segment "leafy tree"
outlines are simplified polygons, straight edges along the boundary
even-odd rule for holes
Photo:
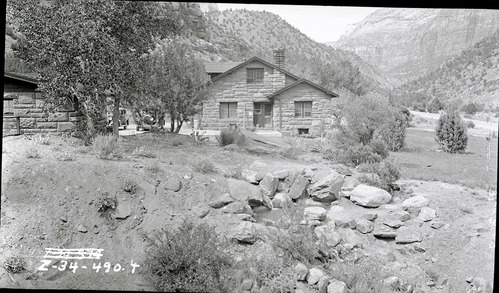
[[[379,162],[388,156],[388,149],[396,150],[403,146],[403,142],[405,138],[405,131],[409,121],[407,115],[402,112],[399,108],[391,106],[383,97],[369,95],[348,101],[344,105],[340,106],[335,114],[335,128],[338,130],[333,138],[333,143],[335,147],[331,156],[347,164],[358,165],[362,163],[374,163]]]
[[[467,134],[467,127],[464,121],[460,116],[458,112],[454,109],[449,108],[445,114],[441,115],[437,123],[436,130],[436,136],[435,141],[441,146],[444,151],[452,153],[460,152],[464,152],[466,148],[468,139]]]
[[[158,42],[154,50],[151,51],[148,58],[147,78],[143,81],[142,86],[148,97],[147,102],[152,105],[151,110],[157,113],[159,118],[169,113],[171,124],[171,132],[179,132],[184,121],[188,119],[201,110],[200,105],[202,100],[206,95],[206,85],[207,80],[204,71],[204,66],[196,57],[187,39],[180,37],[165,39]]]
[[[96,128],[102,121],[107,105],[107,97],[111,97],[114,104],[114,134],[118,135],[119,104],[133,96],[137,71],[137,65],[141,57],[153,44],[153,37],[167,35],[177,32],[177,26],[172,20],[162,17],[161,8],[157,3],[139,1],[135,2],[103,0],[45,1],[32,0],[27,1],[15,0],[9,1],[14,17],[18,22],[20,35],[13,49],[15,55],[38,70],[41,90],[47,95],[47,108],[51,109],[72,104],[86,116],[86,131],[93,134]]]
[[[428,104],[427,108],[428,112],[433,113],[437,113],[444,108],[444,106],[440,100],[441,99],[435,98],[428,103]]]

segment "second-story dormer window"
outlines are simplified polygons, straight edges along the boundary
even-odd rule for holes
[[[263,83],[264,73],[264,69],[262,68],[247,68],[247,84],[256,84]]]

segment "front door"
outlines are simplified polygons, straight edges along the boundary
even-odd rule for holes
[[[272,126],[272,103],[254,103],[254,110],[253,117],[254,127],[259,128],[271,128]]]

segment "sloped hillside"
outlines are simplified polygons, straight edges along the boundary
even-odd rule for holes
[[[334,49],[314,41],[289,24],[278,16],[270,12],[250,11],[244,9],[240,10],[234,10],[214,11],[206,14],[208,29],[210,33],[210,41],[222,48],[222,53],[232,52],[232,55],[228,56],[231,60],[236,61],[256,56],[272,61],[273,50],[281,48],[286,49],[286,68],[296,74],[320,83],[320,78],[317,74],[317,66],[326,64],[338,71],[342,71],[346,78],[350,72],[354,72],[358,69],[361,74],[354,78],[363,79],[363,83],[373,89],[387,88],[391,85],[376,68],[366,63],[353,53]]]
[[[416,93],[422,95],[425,100],[429,100],[433,98],[437,98],[441,100],[461,100],[464,102],[477,102],[494,107],[499,105],[499,30],[497,30],[492,35],[484,39],[455,57],[442,64],[439,68],[424,75],[419,78],[400,87],[397,91],[401,95],[408,97]]]
[[[408,79],[418,76],[427,70],[431,70],[439,66],[442,62],[468,48],[490,34],[499,27],[499,11],[489,10],[463,9],[412,9],[392,8],[390,9],[378,9],[363,20],[350,28],[349,32],[341,37],[338,41],[329,44],[335,47],[355,52],[369,63],[379,67],[385,73],[394,78],[399,79],[401,83]]]

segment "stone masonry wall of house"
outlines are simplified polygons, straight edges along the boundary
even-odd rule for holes
[[[302,83],[282,93],[274,99],[273,120],[274,127],[284,134],[291,135],[297,135],[299,128],[309,129],[309,135],[320,136],[325,135],[331,128],[333,110],[337,102],[337,98],[331,98],[322,91],[306,83]],[[295,117],[295,101],[312,101],[312,117],[302,118]]]
[[[203,114],[201,120],[201,128],[221,129],[232,124],[247,128],[253,127],[253,102],[269,102],[265,97],[290,83],[296,81],[294,78],[287,76],[282,72],[257,61],[255,61],[244,66],[215,82],[210,87],[209,92],[209,96],[203,104]],[[237,102],[237,118],[231,119],[219,119],[219,102]],[[246,68],[264,68],[264,75],[263,84],[246,84]]]
[[[20,119],[20,133],[27,133],[52,132],[62,132],[71,130],[74,126],[74,123],[83,119],[83,116],[71,109],[61,109],[54,113],[44,112],[43,107],[45,101],[40,92],[5,92],[4,96],[14,97],[13,107],[14,111],[14,116],[18,116]]]

